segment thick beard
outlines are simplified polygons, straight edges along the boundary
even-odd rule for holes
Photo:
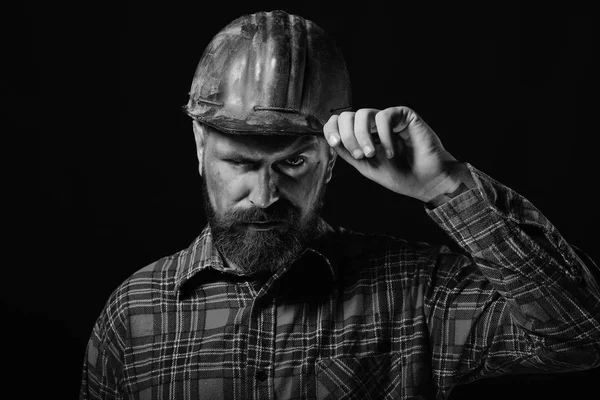
[[[308,243],[319,234],[319,221],[325,195],[325,183],[321,184],[317,198],[305,218],[301,218],[301,209],[282,197],[272,205],[265,209],[256,207],[244,210],[229,210],[218,216],[211,203],[203,172],[202,185],[202,192],[205,212],[212,234],[214,245],[227,260],[242,270],[245,275],[253,275],[264,272],[275,272],[282,267],[294,261],[302,252]],[[264,231],[256,231],[248,229],[241,229],[239,224],[249,221],[281,221],[287,229],[283,233],[275,229]]]

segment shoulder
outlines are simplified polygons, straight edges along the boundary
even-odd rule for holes
[[[178,267],[186,257],[187,253],[187,249],[185,249],[159,259],[151,263],[136,271],[118,286],[116,292],[132,294],[141,291],[143,292],[148,290],[157,291],[167,291],[173,289],[175,279]]]
[[[178,267],[186,256],[187,250],[181,250],[173,254],[161,258],[151,263],[136,271],[120,284],[116,291],[123,293],[133,294],[137,291],[156,290],[160,291],[169,290],[173,288],[174,283]]]
[[[165,301],[169,298],[174,297],[176,279],[178,268],[186,257],[188,249],[185,249],[161,258],[141,268],[133,273],[114,289],[108,298],[99,320],[99,322],[104,320],[106,324],[114,326],[127,325],[127,321],[132,315],[142,313],[157,301]]]

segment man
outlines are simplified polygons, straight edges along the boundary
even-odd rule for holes
[[[113,292],[95,326],[88,346],[81,389],[81,398],[184,399],[188,398],[231,399],[447,398],[454,386],[481,378],[513,373],[582,370],[600,365],[600,289],[587,266],[545,217],[530,202],[467,163],[459,162],[445,149],[432,129],[412,110],[403,106],[350,111],[350,85],[343,58],[330,37],[311,21],[279,11],[242,16],[217,34],[204,52],[194,78],[186,111],[192,118],[208,225],[190,247],[137,271]],[[319,217],[325,191],[338,155],[365,176],[394,192],[424,201],[425,212],[458,243],[464,252],[454,253],[445,247],[416,243],[381,235],[365,235],[329,225]]]

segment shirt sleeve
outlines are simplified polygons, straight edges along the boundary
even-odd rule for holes
[[[83,368],[82,379],[80,389],[80,399],[109,399],[119,400],[124,398],[122,389],[121,380],[123,368],[123,352],[124,344],[122,340],[124,324],[115,301],[115,295],[113,294],[94,325],[92,333],[87,345]]]
[[[600,365],[600,290],[591,270],[598,267],[587,257],[587,266],[581,258],[538,209],[522,196],[467,164],[477,186],[434,209],[426,209],[427,214],[464,250],[464,254],[454,253],[443,247],[433,258],[425,300],[432,350],[434,375],[440,390],[450,390],[453,385],[466,383],[480,378],[512,373],[569,371],[589,369]]]

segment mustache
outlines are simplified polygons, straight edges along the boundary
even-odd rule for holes
[[[269,222],[286,223],[291,223],[297,220],[300,214],[300,209],[286,199],[280,199],[276,202],[267,208],[252,207],[247,209],[241,209],[231,210],[223,215],[223,220],[230,224],[241,223],[265,223]]]

